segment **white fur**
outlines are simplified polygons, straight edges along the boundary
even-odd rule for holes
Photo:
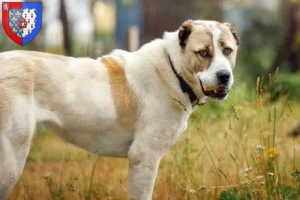
[[[129,188],[128,195],[130,199],[139,200],[151,200],[157,170],[161,158],[174,143],[187,126],[187,121],[194,108],[189,100],[188,95],[182,92],[178,80],[172,71],[168,57],[169,54],[175,67],[179,74],[188,66],[182,66],[183,53],[179,44],[178,31],[171,33],[166,33],[163,39],[157,39],[145,45],[138,51],[131,53],[120,50],[113,51],[109,56],[121,62],[125,70],[127,80],[139,100],[139,105],[142,110],[134,132],[128,134],[118,125],[116,109],[112,97],[107,70],[102,64],[100,59],[95,60],[86,58],[69,58],[67,63],[51,58],[38,58],[33,54],[16,51],[0,53],[0,86],[11,99],[11,107],[8,118],[0,130],[0,199],[7,199],[22,172],[28,153],[36,122],[49,121],[59,126],[61,130],[56,133],[65,140],[96,154],[105,156],[128,157],[130,165],[129,170]],[[196,86],[195,91],[201,91],[197,75],[205,84],[217,85],[214,74],[221,69],[231,69],[228,62],[218,49],[217,42],[214,42],[217,55],[208,69],[195,75]],[[33,88],[29,93],[23,94],[18,91],[19,81],[25,78],[18,74],[23,68],[22,62],[30,63],[33,73],[37,66],[47,74],[41,88],[37,87],[35,79],[31,82]],[[217,41],[220,34],[215,22],[205,22],[212,26],[214,41]],[[38,59],[44,64],[40,66],[31,62]],[[196,92],[198,98],[206,98],[202,93]],[[36,74],[40,76],[45,76],[45,74]]]
[[[213,35],[214,41],[213,39],[214,51],[215,55],[209,68],[206,70],[198,73],[198,75],[200,79],[204,84],[214,86],[218,84],[218,81],[215,75],[219,70],[227,69],[231,74],[230,79],[228,86],[230,89],[234,81],[232,71],[232,67],[227,59],[226,59],[221,50],[218,46],[218,42],[221,32],[221,30],[216,26],[211,26],[210,28]],[[208,23],[215,23],[217,22],[210,21],[205,22]],[[200,22],[203,23],[203,21]]]

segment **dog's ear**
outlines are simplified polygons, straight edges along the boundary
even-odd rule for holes
[[[233,24],[225,22],[224,25],[226,25],[229,29],[234,37],[236,41],[236,44],[239,45],[240,44],[240,40],[236,32],[235,26]]]
[[[178,34],[180,45],[183,49],[184,48],[191,32],[192,32],[193,25],[193,21],[192,20],[188,20],[184,22],[181,26],[179,30],[179,36]]]

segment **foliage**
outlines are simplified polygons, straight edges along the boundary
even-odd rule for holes
[[[246,189],[241,189],[245,191],[241,192],[240,193],[239,189],[235,188],[231,188],[233,189],[230,189],[226,191],[221,192],[219,196],[219,199],[222,200],[251,200],[251,196],[248,190]]]
[[[273,99],[273,88],[280,87],[280,76],[276,73],[272,75],[258,78],[255,86],[250,88],[257,88],[253,91],[240,84],[236,85],[227,101],[210,101],[205,105],[196,110],[190,119],[188,128],[178,141],[162,160],[158,174],[154,191],[153,200],[164,199],[214,200],[218,199],[255,200],[299,199],[299,171],[295,171],[300,165],[300,160],[295,156],[300,153],[296,146],[299,142],[297,138],[295,140],[287,136],[292,124],[300,118],[300,106],[295,100],[287,101],[287,97],[278,95]],[[40,129],[43,133],[38,134],[34,139],[30,154],[23,175],[11,195],[11,199],[80,199],[126,199],[127,187],[127,173],[128,161],[123,159],[97,157],[69,144],[63,142],[44,129]],[[43,175],[50,172],[52,175]]]
[[[300,190],[291,186],[284,186],[284,184],[281,188],[282,195],[282,199],[287,200],[300,200]]]
[[[62,200],[66,199],[65,196],[66,196],[65,193],[69,192],[73,193],[77,193],[79,198],[81,199],[80,184],[78,181],[78,177],[76,176],[73,177],[73,183],[67,183],[63,186],[54,182],[52,178],[52,174],[51,173],[47,173],[43,176],[45,183],[45,184],[48,189],[51,196],[52,200]]]
[[[278,96],[283,96],[283,95],[288,99],[300,99],[299,80],[299,73],[289,74],[291,73],[280,73],[280,75],[278,77],[278,87],[275,88],[274,86],[272,89],[272,93]]]

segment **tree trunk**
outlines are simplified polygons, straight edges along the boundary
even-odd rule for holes
[[[299,37],[300,33],[300,3],[294,0],[288,0],[287,12],[287,18],[286,25],[287,23],[287,28],[284,39],[284,42],[273,62],[271,69],[273,71],[278,67],[282,65],[286,62],[289,64],[290,70],[294,72],[296,71],[300,71],[300,45],[298,40],[297,42],[297,37]]]
[[[60,2],[60,17],[62,22],[63,30],[63,44],[64,54],[66,55],[70,55],[71,53],[71,45],[70,38],[69,25],[66,10],[65,2],[66,1],[62,0]]]

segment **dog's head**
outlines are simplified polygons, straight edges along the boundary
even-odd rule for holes
[[[178,32],[179,45],[181,49],[180,63],[180,74],[191,86],[198,97],[205,96],[217,99],[226,99],[234,80],[232,70],[234,67],[239,43],[239,39],[236,33],[235,27],[229,23],[221,23],[213,21],[204,21],[200,20],[196,21],[188,20],[182,24]]]

